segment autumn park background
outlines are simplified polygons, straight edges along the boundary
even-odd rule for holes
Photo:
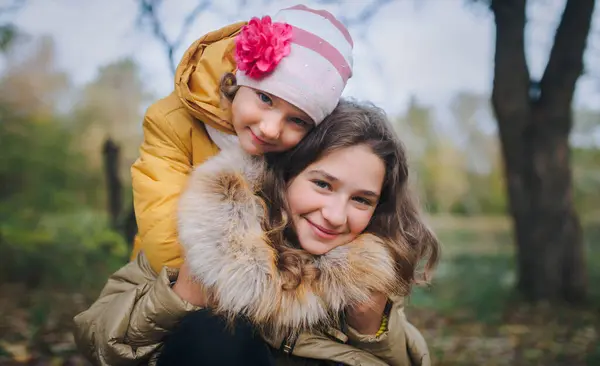
[[[356,40],[355,75],[344,95],[377,103],[386,109],[409,151],[414,184],[430,222],[443,243],[443,258],[430,287],[415,289],[407,303],[408,318],[424,332],[436,365],[600,365],[600,66],[600,5],[593,0],[325,0],[304,2],[310,6],[328,9],[343,19]],[[87,307],[96,298],[108,275],[127,261],[135,229],[129,168],[138,155],[143,114],[148,105],[172,90],[172,71],[186,47],[199,35],[228,23],[269,12],[298,1],[166,1],[156,0],[84,2],[69,0],[0,0],[0,365],[85,365],[76,352],[70,331],[73,315]]]

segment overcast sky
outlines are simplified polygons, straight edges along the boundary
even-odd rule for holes
[[[459,91],[489,93],[491,89],[493,65],[494,27],[492,15],[483,8],[465,6],[466,0],[396,0],[382,8],[374,16],[367,29],[351,27],[350,31],[355,39],[355,72],[344,94],[373,101],[393,113],[402,111],[411,96],[440,107]],[[125,57],[133,57],[139,64],[149,89],[159,98],[172,90],[173,83],[165,52],[148,31],[136,25],[138,6],[135,0],[120,0],[83,1],[79,0],[27,0],[26,6],[12,18],[19,28],[31,34],[37,35],[48,34],[54,36],[58,49],[59,65],[70,73],[77,85],[94,79],[99,67]],[[211,11],[203,13],[190,29],[175,58],[180,58],[185,48],[201,35],[236,20],[245,20],[254,15],[272,14],[279,8],[299,3],[299,1],[273,1],[247,0],[244,8],[233,7],[239,0],[219,0]],[[542,10],[532,7],[529,12],[532,20],[528,29],[528,57],[533,76],[540,75],[547,57],[551,39],[565,0],[547,1]],[[185,16],[198,0],[164,0],[160,15],[170,36],[175,37]],[[576,102],[600,107],[600,75],[583,77],[578,86]],[[343,1],[343,7],[317,5],[312,1],[301,2],[310,6],[327,9],[338,15],[351,17],[372,0]],[[593,59],[598,62],[600,58],[590,53],[588,63]],[[594,26],[600,35],[600,25],[595,22]]]

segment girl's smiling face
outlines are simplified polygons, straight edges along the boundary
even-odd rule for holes
[[[311,118],[304,112],[295,106],[280,98],[250,87],[241,86],[234,97],[232,104],[232,122],[242,148],[251,155],[260,155],[270,152],[281,152],[291,149],[297,145],[315,125]]]
[[[303,249],[314,255],[322,255],[339,246],[349,243],[365,230],[373,215],[380,196],[385,176],[385,164],[367,145],[358,145],[334,150],[306,168],[290,182],[286,194],[293,225],[300,245]]]

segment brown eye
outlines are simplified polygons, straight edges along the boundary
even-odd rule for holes
[[[362,197],[354,197],[353,200],[361,204],[369,206],[372,206],[372,202],[369,200]]]

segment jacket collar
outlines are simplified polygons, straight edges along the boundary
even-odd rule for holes
[[[313,257],[314,264],[320,269],[321,275],[311,283],[304,281],[294,290],[284,290],[282,286],[283,280],[277,265],[277,252],[268,242],[261,225],[264,215],[262,202],[255,192],[261,187],[263,172],[266,167],[263,159],[249,156],[239,148],[224,150],[218,155],[195,169],[190,178],[188,186],[181,196],[178,216],[180,241],[186,250],[186,260],[193,274],[205,285],[210,296],[215,303],[210,305],[218,312],[231,316],[244,315],[269,334],[279,335],[308,330],[318,326],[335,326],[338,319],[331,314],[338,314],[349,305],[369,302],[371,291],[393,292],[395,281],[395,263],[381,240],[370,234],[363,235],[347,245],[341,246],[321,256]]]

